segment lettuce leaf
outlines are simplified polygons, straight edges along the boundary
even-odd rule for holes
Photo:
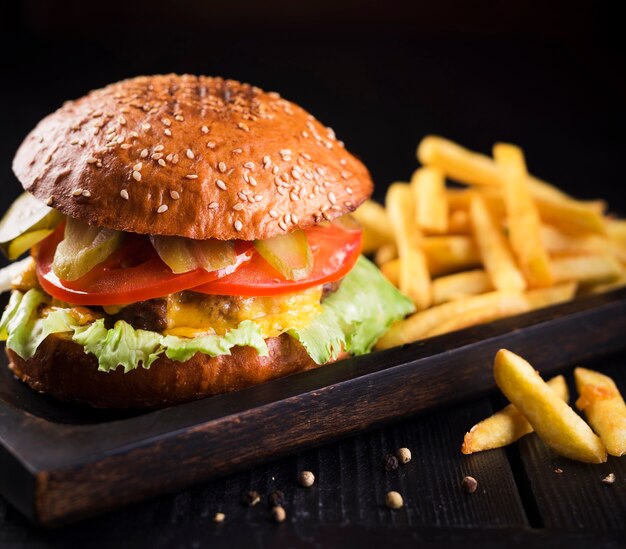
[[[119,321],[108,330],[103,318],[81,327],[67,309],[52,308],[44,318],[39,316],[38,307],[47,300],[45,294],[36,288],[24,293],[13,291],[7,308],[0,319],[0,340],[6,340],[8,346],[24,359],[30,359],[48,335],[54,333],[70,333],[73,341],[83,346],[86,353],[90,353],[97,357],[100,371],[109,372],[120,366],[127,372],[139,367],[148,368],[163,352],[170,359],[184,362],[198,352],[211,356],[229,355],[234,346],[250,346],[262,356],[268,356],[268,348],[257,324],[247,319],[223,336],[204,336],[187,339],[134,328],[124,321]],[[322,311],[306,328],[292,329],[288,333],[302,344],[316,363],[324,364],[344,350],[356,355],[369,352],[376,341],[392,323],[413,311],[413,304],[382,276],[379,270],[362,256],[353,269],[343,280],[340,288],[322,303]]]
[[[290,335],[298,339],[316,363],[323,364],[336,357],[343,350],[355,355],[365,354],[370,351],[374,344],[393,322],[400,319],[414,311],[414,306],[410,299],[396,289],[369,260],[361,256],[353,269],[343,280],[338,290],[323,302],[323,311],[306,327],[289,331]]]

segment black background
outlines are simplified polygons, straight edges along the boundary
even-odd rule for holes
[[[303,2],[285,0],[258,2],[240,1],[164,0],[73,2],[25,0],[0,7],[0,210],[4,210],[21,190],[11,170],[11,160],[22,139],[38,121],[65,101],[113,81],[141,74],[170,72],[218,75],[250,82],[299,103],[335,131],[371,170],[381,199],[389,182],[408,179],[417,164],[414,148],[423,136],[430,133],[440,134],[487,153],[495,141],[506,140],[524,146],[530,171],[583,198],[607,198],[613,210],[625,212],[624,179],[626,69],[623,51],[625,37],[620,17],[603,2],[509,0],[505,2],[355,0]],[[159,510],[174,508],[181,499],[214,497],[206,487],[130,511],[127,526],[136,518],[146,526]],[[16,539],[29,540],[24,521],[11,511],[5,517]],[[104,518],[104,526],[116,524]]]

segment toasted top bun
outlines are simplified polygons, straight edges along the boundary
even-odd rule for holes
[[[116,83],[69,102],[41,121],[23,142],[14,159],[13,170],[25,189],[60,212],[93,225],[137,233],[182,236],[197,239],[263,239],[351,212],[371,194],[373,185],[367,169],[336,140],[334,133],[297,105],[250,85],[219,78],[174,74],[134,78]]]

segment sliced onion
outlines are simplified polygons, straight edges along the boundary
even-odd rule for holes
[[[255,241],[254,245],[259,254],[276,270],[286,279],[296,281],[308,278],[311,273],[313,266],[313,256],[305,232],[299,229],[290,233],[263,240],[259,240]]]

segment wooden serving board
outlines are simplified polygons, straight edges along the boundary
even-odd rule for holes
[[[606,294],[590,297],[384,351],[350,359],[232,393],[148,413],[113,413],[62,404],[27,388],[11,376],[2,357],[0,371],[0,492],[16,507],[34,521],[46,526],[60,525],[217,476],[399,418],[473,397],[495,388],[491,366],[496,350],[505,347],[524,356],[546,376],[582,361],[599,358],[626,348],[626,288]]]

